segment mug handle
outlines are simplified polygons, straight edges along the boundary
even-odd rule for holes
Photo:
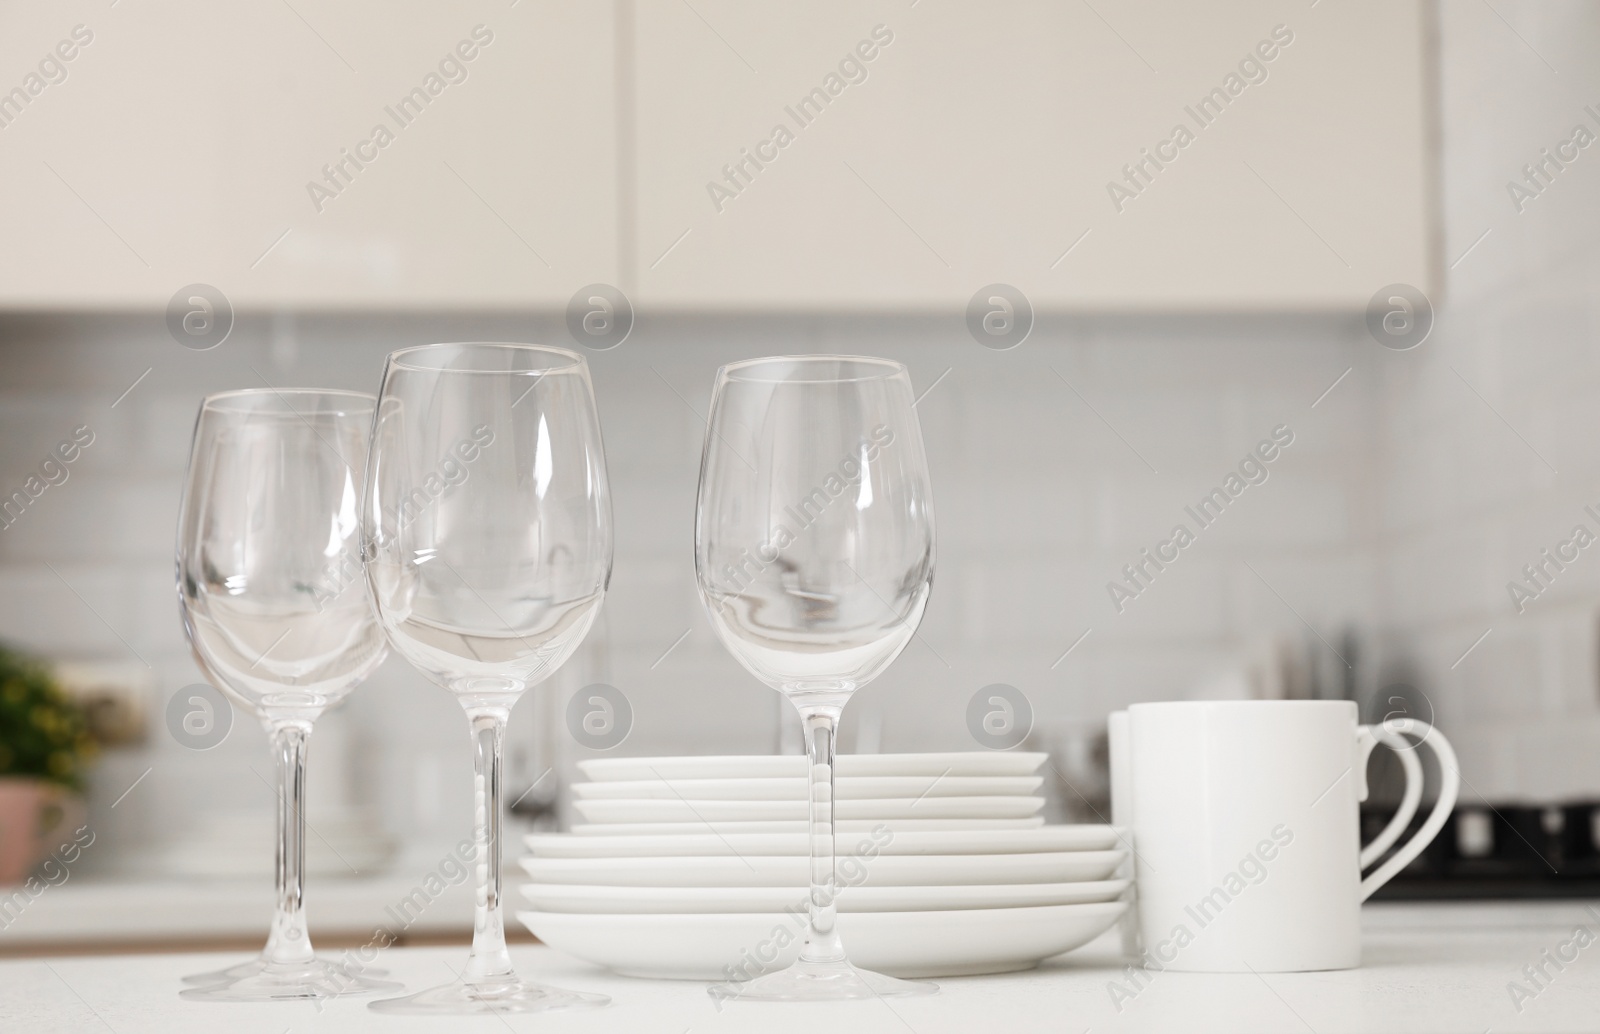
[[[1411,719],[1390,719],[1378,726],[1358,726],[1358,758],[1361,774],[1359,799],[1366,799],[1365,763],[1371,751],[1380,740],[1399,753],[1406,772],[1407,786],[1400,811],[1368,849],[1361,851],[1362,866],[1369,864],[1396,839],[1414,814],[1421,795],[1422,777],[1421,766],[1408,743],[1404,748],[1396,747],[1396,741],[1405,743],[1401,734],[1410,734],[1432,749],[1438,760],[1443,784],[1433,808],[1423,826],[1385,863],[1361,881],[1359,900],[1364,901],[1414,860],[1438,834],[1451,814],[1459,794],[1460,774],[1455,752],[1444,735],[1428,724]]]
[[[1405,775],[1405,788],[1402,800],[1396,813],[1377,837],[1359,852],[1359,869],[1365,870],[1384,855],[1405,830],[1414,816],[1420,803],[1423,787],[1422,767],[1410,742],[1394,730],[1381,726],[1362,726],[1362,731],[1394,750],[1402,764]],[[1363,736],[1361,762],[1364,766],[1376,742],[1368,744]],[[1360,798],[1365,799],[1367,794],[1363,787]]]

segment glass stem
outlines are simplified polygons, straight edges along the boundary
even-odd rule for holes
[[[463,979],[469,984],[515,978],[505,941],[501,901],[501,798],[503,745],[508,712],[504,707],[469,710],[474,748],[474,840],[476,847],[476,891],[473,944]]]
[[[311,731],[310,723],[285,722],[272,725],[269,730],[277,767],[279,827],[276,860],[276,902],[273,922],[263,957],[270,964],[298,964],[310,961],[313,957],[304,911],[305,820],[304,815],[307,742]]]
[[[808,838],[810,846],[810,887],[808,931],[800,959],[805,962],[833,963],[845,961],[845,954],[836,926],[835,828],[833,815],[835,739],[841,707],[802,706],[801,715],[809,764],[808,793]]]

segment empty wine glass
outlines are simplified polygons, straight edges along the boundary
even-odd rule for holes
[[[874,358],[808,355],[754,360],[726,365],[717,374],[704,448],[696,517],[696,568],[700,593],[721,641],[750,672],[793,702],[801,714],[810,766],[808,823],[811,848],[809,927],[799,959],[789,968],[738,984],[737,999],[801,1001],[931,993],[935,984],[895,979],[851,966],[836,929],[833,799],[835,733],[841,710],[853,692],[883,671],[911,640],[923,614],[933,574],[934,538],[928,473],[908,373],[900,363]]]
[[[207,396],[200,406],[181,508],[176,553],[177,588],[184,625],[200,668],[231,700],[263,723],[272,742],[278,773],[277,900],[267,945],[257,960],[193,978],[183,997],[211,1001],[299,1000],[391,990],[399,987],[314,957],[303,910],[305,768],[307,743],[315,718],[361,683],[384,659],[387,649],[366,595],[359,554],[359,507],[375,398],[343,391],[262,389]]]
[[[612,566],[612,524],[603,450],[587,365],[580,355],[556,348],[503,344],[445,344],[400,350],[388,357],[374,430],[362,518],[369,587],[392,647],[436,684],[454,694],[468,715],[475,752],[474,831],[478,854],[473,946],[460,980],[414,994],[371,1003],[373,1010],[394,1013],[517,1013],[606,1003],[607,998],[544,987],[517,977],[505,946],[501,905],[501,761],[504,732],[511,707],[524,690],[550,676],[580,644],[600,608]]]

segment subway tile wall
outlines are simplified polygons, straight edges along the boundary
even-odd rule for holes
[[[1277,657],[1371,620],[1378,584],[1369,556],[1382,519],[1382,496],[1370,465],[1381,438],[1372,344],[1358,321],[1342,318],[1042,319],[1026,345],[996,353],[972,342],[960,318],[643,317],[622,348],[591,355],[614,489],[617,560],[603,618],[569,668],[513,715],[510,787],[516,795],[553,763],[565,774],[584,752],[565,732],[560,710],[577,687],[601,680],[624,690],[636,715],[624,752],[772,752],[783,742],[784,710],[717,645],[695,593],[690,536],[703,425],[714,368],[735,358],[790,352],[843,351],[897,357],[911,366],[933,474],[939,542],[935,591],[920,634],[890,671],[852,702],[842,743],[892,750],[973,749],[964,709],[979,687],[1009,682],[1030,697],[1041,744],[1132,701],[1231,690],[1240,671],[1270,692]],[[235,812],[267,812],[273,801],[264,737],[244,722],[222,747],[196,754],[169,737],[159,710],[174,691],[199,680],[178,622],[171,561],[176,510],[195,408],[201,394],[230,387],[312,385],[374,390],[385,352],[407,344],[456,338],[563,341],[565,330],[551,318],[245,316],[228,342],[210,353],[181,349],[149,315],[8,318],[0,484],[18,484],[59,438],[86,423],[96,436],[63,485],[51,488],[0,539],[0,635],[56,658],[123,658],[154,672],[147,744],[109,752],[96,771],[94,819],[121,848],[104,864],[156,870],[171,838]],[[453,701],[394,658],[319,731],[312,757],[350,772],[348,796],[378,810],[386,827],[424,858],[460,836],[468,817],[469,760],[464,724]],[[1295,434],[1269,471],[1118,613],[1106,586],[1160,541],[1279,424]],[[314,769],[313,794],[340,781]]]

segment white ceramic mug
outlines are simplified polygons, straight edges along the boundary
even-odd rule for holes
[[[1113,821],[1132,826],[1138,898],[1140,950],[1146,968],[1218,972],[1280,972],[1352,968],[1360,964],[1359,904],[1418,856],[1444,825],[1457,799],[1460,779],[1455,754],[1442,734],[1423,723],[1403,718],[1376,726],[1358,726],[1356,704],[1346,701],[1205,701],[1138,704],[1112,718]],[[1364,849],[1359,842],[1359,803],[1367,797],[1365,769],[1371,751],[1380,741],[1397,750],[1408,780],[1400,809],[1382,833]],[[1415,814],[1422,794],[1422,767],[1404,733],[1416,737],[1436,752],[1443,781],[1435,806],[1418,833],[1364,880],[1360,873],[1393,845]]]

